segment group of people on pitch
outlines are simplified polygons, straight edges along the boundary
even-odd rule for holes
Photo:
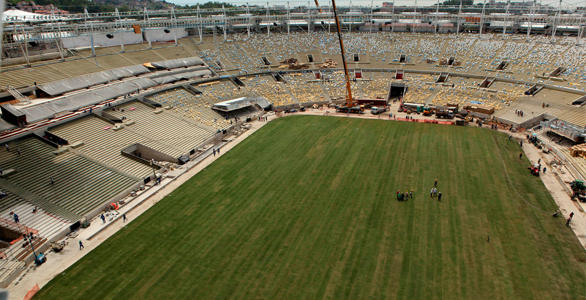
[[[397,191],[397,200],[400,201],[406,201],[410,199],[410,198],[413,199],[413,191],[407,192],[407,191],[403,193],[399,191]]]
[[[397,191],[396,195],[397,199],[397,201],[406,201],[410,199],[413,199],[413,191],[407,192],[405,192]],[[430,195],[432,199],[437,198],[438,201],[441,201],[442,195],[442,193],[438,191],[437,187],[438,183],[438,179],[435,179],[434,184],[430,192]]]
[[[438,181],[436,178],[434,181],[434,188],[433,186],[430,192],[430,196],[433,200],[433,198],[437,198],[439,200],[437,201],[441,201],[442,195],[442,193],[438,191],[437,187],[438,183]]]

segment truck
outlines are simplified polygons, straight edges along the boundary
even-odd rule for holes
[[[336,106],[336,111],[342,113],[350,113],[363,114],[364,112],[363,113],[364,108],[360,106],[346,107],[348,106]]]
[[[437,118],[452,119],[455,117],[454,113],[448,110],[439,110],[435,112]]]
[[[372,107],[371,108],[371,114],[376,115],[383,113],[387,111],[387,108],[385,107],[380,107],[374,106]]]
[[[435,108],[435,113],[437,118],[452,119],[454,118],[457,112],[457,105],[456,107],[452,106],[439,106]]]

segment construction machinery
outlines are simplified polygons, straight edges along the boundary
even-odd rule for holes
[[[374,106],[372,107],[371,108],[371,114],[376,115],[383,113],[387,111],[387,108],[385,107],[380,107]]]
[[[336,106],[336,110],[339,112],[352,113],[363,113],[363,107],[359,106],[353,101],[351,89],[351,83],[347,63],[346,63],[344,46],[341,33],[341,28],[339,19],[337,14],[337,10],[335,0],[332,0],[332,8],[336,25],[337,34],[339,42],[341,54],[342,61],[343,65],[346,84],[346,99],[345,106]],[[318,0],[314,0],[316,5],[320,11]]]
[[[539,167],[538,165],[534,165],[527,168],[529,169],[531,174],[535,176],[539,176],[540,170],[539,171]]]

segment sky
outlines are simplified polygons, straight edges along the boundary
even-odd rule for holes
[[[374,7],[381,7],[383,2],[394,2],[391,0],[342,0],[336,0],[336,6],[349,6],[351,2],[352,6],[365,6],[369,7],[372,2]],[[287,5],[287,0],[230,0],[223,0],[226,2],[238,5],[245,5],[246,3],[265,6],[269,2],[269,6],[278,5]],[[416,2],[418,6],[434,5],[438,0],[395,0],[395,5],[414,5]],[[586,0],[562,0],[562,5],[565,7],[586,6]],[[168,0],[166,1],[181,5],[189,4],[192,5],[207,2],[211,0]],[[302,5],[314,5],[314,0],[304,1],[296,1],[290,0],[289,2],[291,7]],[[538,3],[557,5],[560,2],[557,0],[537,0]],[[317,0],[320,4],[325,6],[329,5],[330,0]],[[482,3],[482,0],[475,0],[475,2]],[[517,2],[521,2],[524,0],[511,0]],[[497,0],[497,2],[501,1],[504,2],[507,0]],[[529,2],[533,0],[525,0]],[[223,1],[221,0],[213,0],[216,1]]]

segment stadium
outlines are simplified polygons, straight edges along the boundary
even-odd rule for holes
[[[334,6],[332,2],[309,5],[256,5],[217,9],[182,9],[97,13],[40,15],[9,9],[2,14],[0,66],[0,288],[6,288],[10,299],[179,298],[443,298],[470,299],[586,298],[586,186],[586,60],[584,8],[567,8],[560,3],[559,7],[530,3],[412,6]]]

